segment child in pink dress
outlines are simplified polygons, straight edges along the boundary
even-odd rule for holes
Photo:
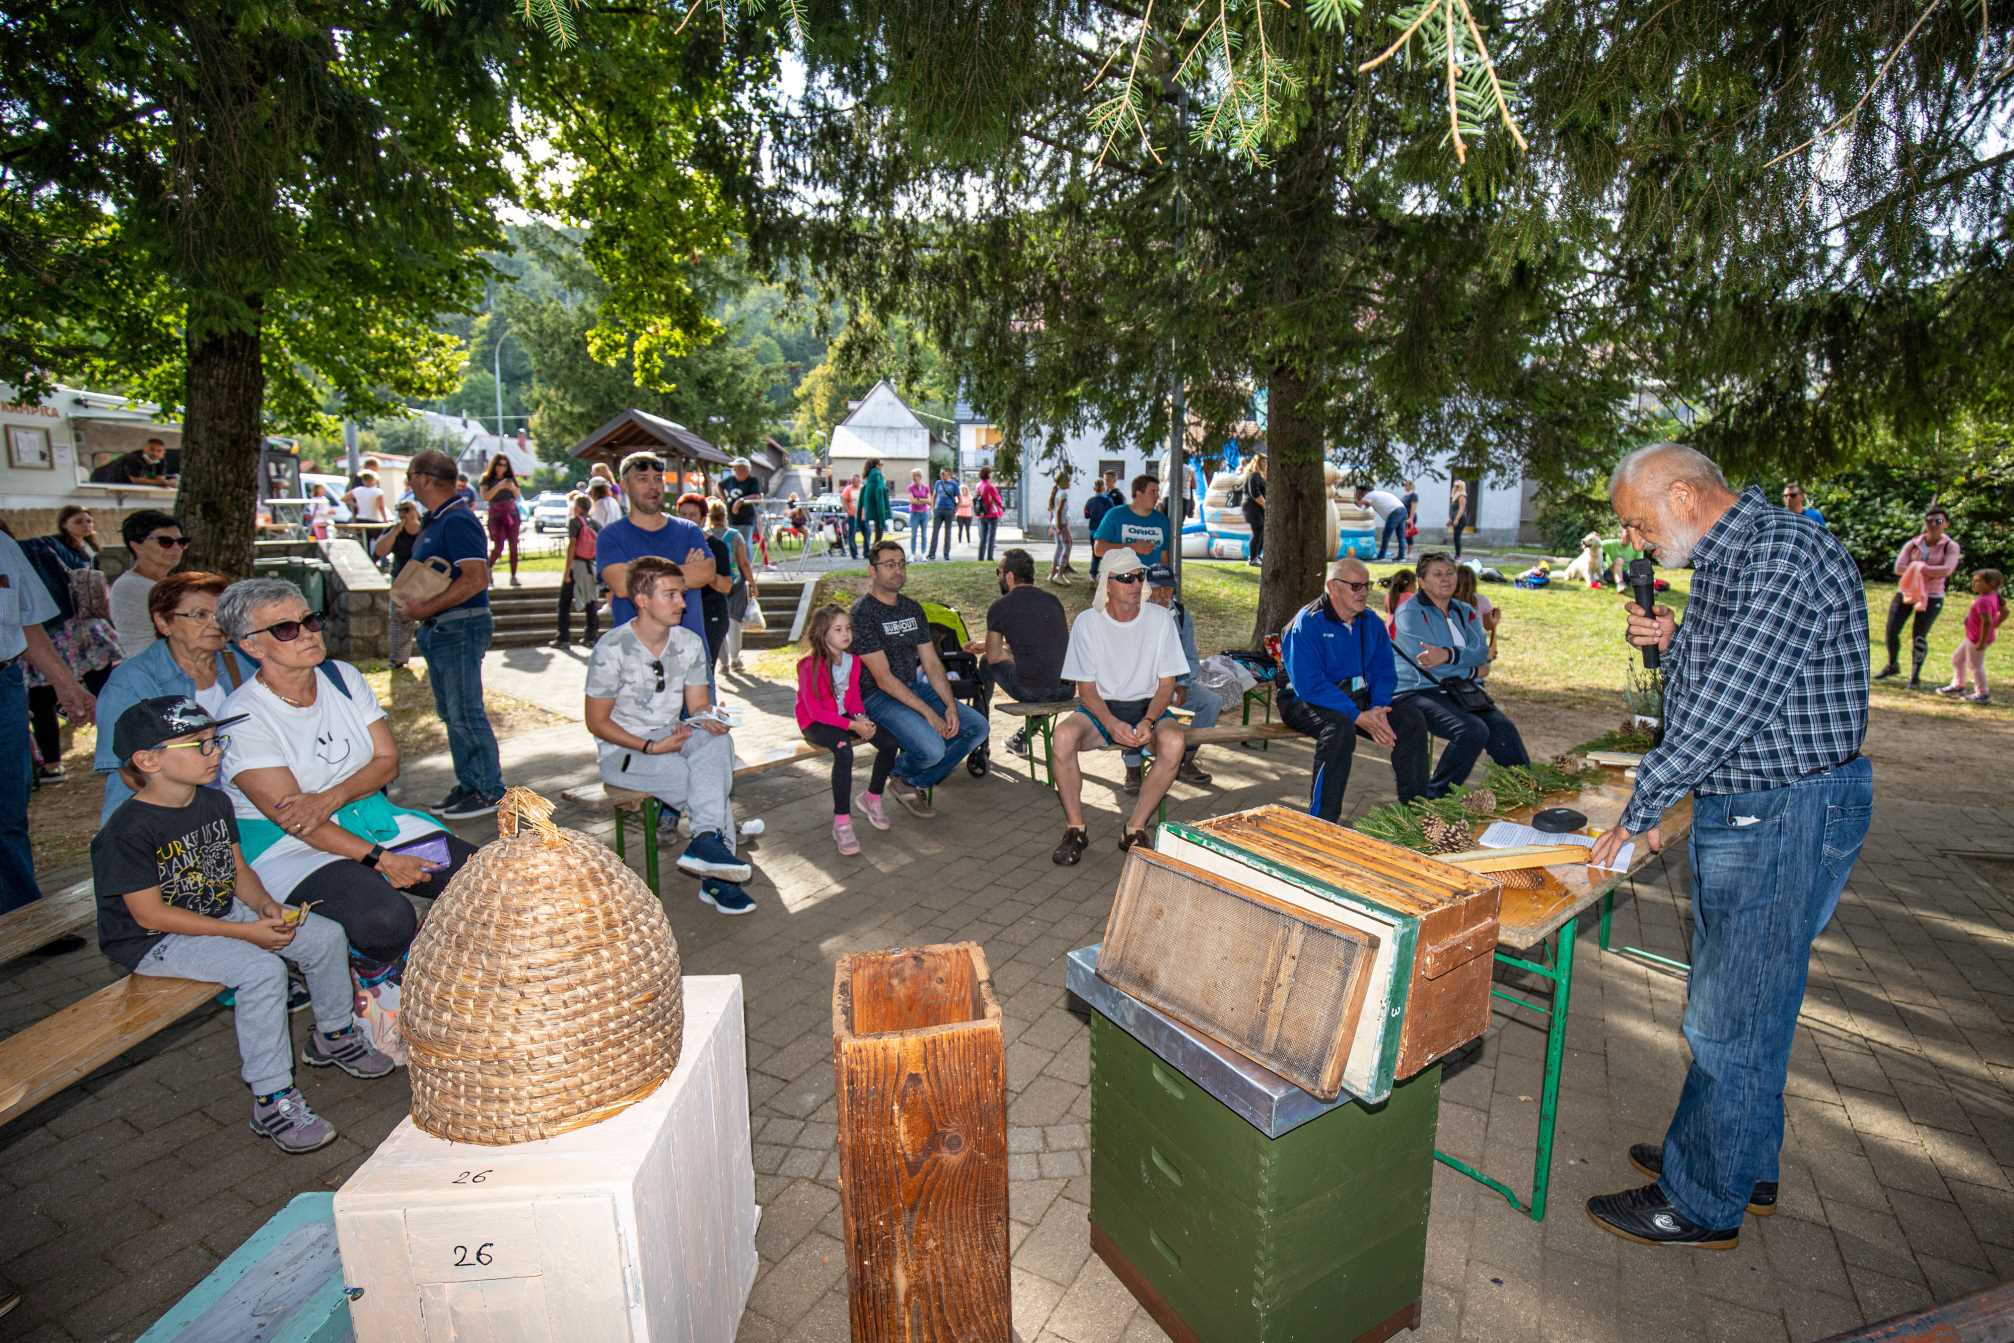
[[[1982,704],[1991,703],[1985,668],[1985,649],[1995,641],[1998,626],[2007,616],[2001,593],[2005,578],[1999,570],[1983,569],[1973,574],[1972,589],[1976,595],[1965,620],[1965,636],[1952,656],[1953,678],[1950,684],[1938,688],[1938,693]],[[1965,688],[1969,677],[1974,692],[1967,694]]]

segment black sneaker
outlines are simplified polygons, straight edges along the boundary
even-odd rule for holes
[[[1890,665],[1875,674],[1873,679],[1878,680],[1891,679],[1901,674],[1898,666]]]
[[[1661,1145],[1644,1143],[1631,1145],[1628,1154],[1630,1164],[1641,1173],[1654,1180],[1661,1179],[1662,1167]],[[1757,1181],[1747,1205],[1747,1212],[1757,1216],[1771,1216],[1777,1209],[1779,1186],[1777,1182]]]
[[[1600,1228],[1627,1241],[1650,1246],[1676,1246],[1716,1250],[1733,1249],[1738,1242],[1739,1228],[1715,1231],[1693,1224],[1675,1210],[1656,1183],[1644,1187],[1589,1199],[1586,1205],[1588,1217]]]
[[[287,962],[288,980],[288,992],[287,1009],[290,1015],[307,1009],[311,1005],[312,997],[305,979],[298,968],[291,962]]]
[[[457,784],[448,794],[431,808],[433,812],[443,814],[448,813],[450,809],[465,801],[469,796],[469,792],[464,786]]]
[[[496,813],[501,801],[501,795],[491,797],[472,792],[465,792],[461,799],[441,809],[440,815],[447,819],[468,819]]]
[[[1127,765],[1125,771],[1125,775],[1122,787],[1124,792],[1129,795],[1137,795],[1141,790],[1144,769],[1143,765]]]
[[[1027,757],[1029,753],[1026,730],[1023,729],[1012,734],[1005,745],[1012,754],[1023,757]]]

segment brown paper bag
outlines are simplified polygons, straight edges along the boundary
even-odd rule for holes
[[[434,600],[447,591],[454,579],[454,568],[444,557],[434,556],[424,560],[409,560],[400,571],[390,587],[391,598],[395,606]]]

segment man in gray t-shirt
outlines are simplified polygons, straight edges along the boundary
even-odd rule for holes
[[[1387,490],[1358,486],[1355,493],[1357,504],[1369,508],[1377,519],[1380,539],[1377,560],[1384,560],[1389,546],[1396,539],[1402,559],[1404,528],[1408,513],[1408,507],[1399,496]]]

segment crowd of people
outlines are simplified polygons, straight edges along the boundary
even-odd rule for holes
[[[142,509],[120,526],[133,564],[107,586],[89,511],[65,508],[52,535],[20,545],[0,534],[0,584],[16,595],[0,621],[0,755],[53,776],[60,763],[59,715],[99,726],[94,766],[105,782],[92,860],[103,950],[129,972],[210,980],[231,988],[252,1130],[290,1152],[315,1150],[336,1136],[296,1088],[284,1015],[307,1005],[315,1021],[300,1062],[375,1078],[395,1067],[399,976],[419,923],[411,897],[436,897],[475,849],[443,823],[493,813],[505,789],[497,742],[483,705],[482,664],[494,631],[488,595],[507,551],[515,567],[516,478],[505,463],[471,484],[446,454],[422,452],[407,467],[408,497],[388,502],[369,478],[358,501],[385,523],[371,547],[394,571],[437,562],[445,584],[394,592],[391,658],[401,666],[417,646],[447,738],[456,785],[421,809],[390,800],[403,763],[386,714],[357,668],[328,654],[321,616],[291,582],[180,569],[188,537],[173,514]],[[913,471],[904,497],[911,547],[884,533],[893,502],[875,461],[848,494],[849,537],[869,567],[866,593],[813,614],[797,666],[795,717],[802,738],[830,755],[831,838],[841,856],[862,852],[856,815],[878,832],[895,824],[889,801],[920,822],[935,817],[934,790],[989,740],[988,716],[953,687],[946,659],[969,658],[988,697],[1048,707],[1057,717],[1049,742],[1063,830],[1051,860],[1075,866],[1094,838],[1083,790],[1085,754],[1115,748],[1123,763],[1120,850],[1149,841],[1155,813],[1174,784],[1212,785],[1193,735],[1217,724],[1227,696],[1205,673],[1171,560],[1176,534],[1153,475],[1096,481],[1085,512],[1095,593],[1073,620],[1021,547],[992,555],[1005,504],[987,471],[973,488]],[[642,451],[595,472],[570,504],[559,606],[560,644],[580,613],[590,647],[582,712],[605,783],[653,798],[691,833],[675,864],[723,916],[756,911],[744,843],[761,824],[734,816],[734,717],[717,700],[719,670],[740,671],[739,627],[759,594],[762,486],[738,460],[711,495],[670,495],[665,461]],[[1446,552],[1427,552],[1387,579],[1380,613],[1366,563],[1343,558],[1281,634],[1275,687],[1280,720],[1315,743],[1307,809],[1340,820],[1360,737],[1388,753],[1399,799],[1442,797],[1468,780],[1483,755],[1504,766],[1529,760],[1517,725],[1488,689],[1501,621],[1458,554],[1468,501],[1456,492]],[[1664,564],[1736,565],[1716,528],[1693,535],[1637,498],[1654,481],[1674,482],[1777,548],[1796,545],[1692,457],[1651,458],[1618,474],[1618,510]],[[946,558],[961,513],[974,517],[999,590],[978,640],[946,644],[907,587],[914,546]],[[1897,555],[1882,677],[1898,676],[1901,633],[1912,636],[1911,686],[1919,684],[1928,639],[1962,559],[1936,506]],[[1983,655],[2005,617],[2000,573],[1980,569],[1945,694],[1988,703]],[[28,767],[0,776],[0,912],[39,898],[27,841]],[[1400,561],[1418,533],[1418,492],[1358,491]],[[1059,534],[1049,580],[1069,580],[1069,479],[1058,478],[1047,503]],[[1262,554],[1266,473],[1255,462],[1242,500]],[[1632,639],[1672,644],[1670,622],[1630,605]],[[1798,528],[1822,534],[1823,521],[1794,484],[1782,496]],[[1682,1176],[1673,1186],[1710,1227],[1720,1205]],[[855,755],[872,751],[865,789],[855,789]],[[1639,1207],[1604,1212],[1634,1228]],[[1695,577],[1695,607],[1718,580]]]

